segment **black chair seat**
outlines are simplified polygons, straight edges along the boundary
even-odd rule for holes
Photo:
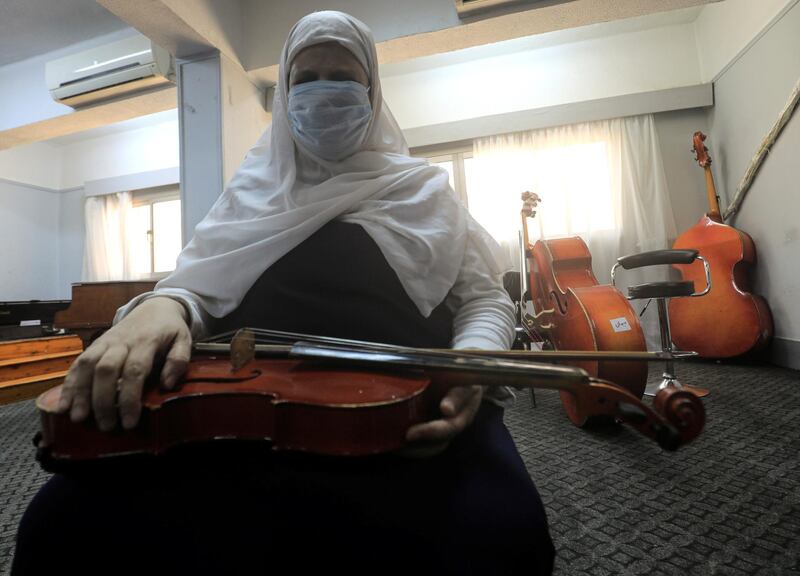
[[[628,287],[628,298],[633,299],[660,298],[666,298],[690,296],[694,293],[694,281],[682,281],[680,282],[656,282],[637,285]]]
[[[670,249],[668,250],[659,250],[642,253],[634,254],[618,258],[617,261],[625,270],[648,266],[668,264],[691,264],[699,256],[699,251],[695,249]]]

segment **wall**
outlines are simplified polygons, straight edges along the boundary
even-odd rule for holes
[[[271,116],[265,109],[265,93],[254,85],[238,66],[222,55],[220,59],[222,107],[223,140],[222,144],[223,156],[223,182],[227,184],[244,159],[246,154],[262,134],[271,120]]]
[[[0,150],[0,180],[3,180],[56,190],[61,189],[61,177],[62,155],[60,149],[47,142],[39,142],[6,150]]]
[[[542,109],[553,106],[701,84],[691,23],[673,25],[523,50],[501,55],[396,74],[394,70],[402,70],[406,67],[387,67],[381,80],[387,103],[403,129],[490,116],[516,111]],[[417,147],[428,142],[416,142]]]
[[[82,140],[62,146],[62,168],[59,189],[82,186],[88,181],[179,166],[179,144],[178,121],[175,111],[155,115],[165,120],[157,124]]]
[[[86,182],[177,167],[179,163],[177,111],[172,111],[107,127],[88,134],[76,135],[0,151],[0,300],[21,299],[69,299],[71,294],[71,284],[81,280],[84,243],[84,186]]]
[[[180,92],[181,168],[183,230],[184,243],[193,237],[195,226],[205,217],[244,158],[246,153],[263,132],[270,118],[264,107],[265,95],[250,80],[238,66],[223,55],[217,54],[182,61],[179,65]]]
[[[697,221],[708,209],[703,169],[697,163],[692,152],[692,135],[699,130],[709,134],[708,126],[707,109],[695,109],[661,113],[654,116],[664,168],[677,228],[679,233],[694,225]]]
[[[54,249],[58,242],[59,202],[58,193],[31,186],[0,181],[0,301],[39,299],[54,299],[58,291],[58,250]]]
[[[84,221],[84,191],[82,187],[74,190],[58,193],[58,279],[55,299],[71,299],[71,284],[82,281],[83,258],[85,230]]]
[[[706,5],[694,24],[695,34],[697,39],[699,60],[704,81],[714,80],[756,38],[765,31],[770,23],[797,0],[726,0],[725,2]]]
[[[777,119],[800,75],[800,3],[796,3],[715,81],[716,104],[709,114],[709,145],[718,190],[725,208],[763,138]],[[757,247],[758,263],[755,273],[755,291],[765,296],[771,307],[775,323],[775,340],[772,350],[772,359],[777,363],[800,368],[800,309],[796,306],[800,299],[800,223],[800,163],[797,158],[800,147],[800,113],[795,113],[779,140],[771,150],[743,203],[734,224],[751,235]]]

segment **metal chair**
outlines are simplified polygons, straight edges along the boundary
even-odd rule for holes
[[[681,385],[674,372],[674,358],[695,356],[697,353],[676,351],[672,342],[667,307],[667,299],[678,297],[698,297],[707,294],[712,287],[710,269],[707,261],[699,255],[698,250],[658,250],[618,258],[611,271],[612,284],[616,287],[615,274],[619,266],[626,270],[655,265],[690,264],[697,260],[703,261],[705,273],[706,287],[702,292],[695,292],[694,281],[674,281],[652,282],[628,287],[627,299],[632,300],[648,299],[657,301],[662,352],[668,355],[660,384],[651,385],[646,388],[645,395],[654,397],[658,391],[669,386],[687,388],[698,396],[708,395],[707,389]]]

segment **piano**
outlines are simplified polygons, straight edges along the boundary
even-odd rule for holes
[[[72,284],[72,299],[69,307],[56,313],[54,320],[54,326],[59,329],[64,329],[79,336],[86,347],[107,329],[111,327],[117,309],[144,292],[153,291],[156,281],[113,281],[108,282],[78,283]]]
[[[126,281],[120,282],[80,283],[72,285],[72,300],[17,302],[0,302],[0,405],[32,398],[62,382],[72,362],[94,339],[111,326],[117,309],[139,294],[153,290],[155,281]]]

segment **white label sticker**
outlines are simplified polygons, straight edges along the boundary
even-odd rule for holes
[[[619,318],[611,319],[610,321],[612,328],[614,332],[618,332],[631,331],[632,329],[628,321],[624,316]]]

